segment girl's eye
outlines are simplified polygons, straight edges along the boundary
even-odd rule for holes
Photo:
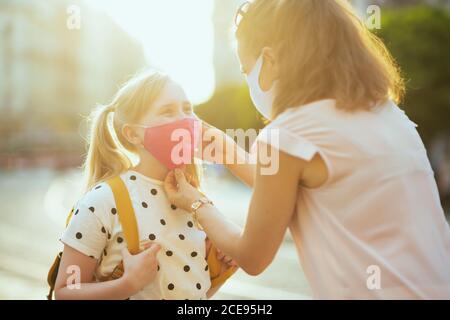
[[[163,111],[158,114],[161,116],[172,116],[173,114],[173,112],[169,110],[165,110],[167,111]]]

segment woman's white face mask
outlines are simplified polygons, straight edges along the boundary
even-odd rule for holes
[[[271,88],[267,91],[263,91],[260,86],[259,83],[260,76],[263,64],[263,56],[261,55],[257,60],[252,70],[247,77],[247,81],[249,88],[251,98],[255,106],[260,113],[267,119],[271,119],[272,114],[272,110],[275,97],[274,90],[275,92],[276,82],[274,82]]]

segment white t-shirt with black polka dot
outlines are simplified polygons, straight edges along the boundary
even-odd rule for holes
[[[205,233],[196,228],[189,213],[170,204],[163,190],[163,182],[149,178],[134,171],[129,171],[121,175],[128,189],[135,213],[139,231],[139,238],[141,242],[150,240],[160,244],[162,248],[157,255],[159,266],[156,278],[141,291],[129,299],[206,299],[206,293],[211,285],[206,259]],[[109,276],[122,259],[121,251],[126,245],[118,215],[112,191],[107,183],[103,183],[96,186],[82,197],[75,208],[71,221],[61,238],[62,242],[84,254],[98,260],[98,264],[95,271],[96,280]]]

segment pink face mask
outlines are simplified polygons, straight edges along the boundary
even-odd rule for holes
[[[153,127],[146,127],[144,138],[144,148],[170,170],[182,167],[187,164],[191,164],[201,136],[201,121],[194,118],[184,118],[184,119]]]

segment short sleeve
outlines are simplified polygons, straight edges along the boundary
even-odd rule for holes
[[[267,126],[261,131],[251,149],[252,160],[265,156],[263,149],[259,153],[257,147],[259,142],[266,144],[279,151],[307,162],[312,161],[318,154],[324,162],[328,173],[328,178],[327,183],[333,180],[336,172],[334,164],[336,160],[336,155],[340,155],[345,154],[341,137],[336,133],[335,126],[336,118],[335,103],[331,100],[323,100],[304,106],[288,109],[277,117]]]
[[[61,242],[86,255],[93,258],[100,259],[105,248],[108,240],[111,236],[111,227],[110,220],[107,216],[107,208],[110,208],[108,194],[99,190],[93,190],[80,200],[74,209],[72,217],[66,229],[60,238]]]
[[[302,137],[294,134],[287,129],[276,126],[270,126],[261,131],[256,141],[257,142],[262,142],[290,155],[304,160],[309,161],[313,159],[313,157],[320,151],[316,145]],[[254,154],[256,149],[256,143],[254,144],[252,153]]]

